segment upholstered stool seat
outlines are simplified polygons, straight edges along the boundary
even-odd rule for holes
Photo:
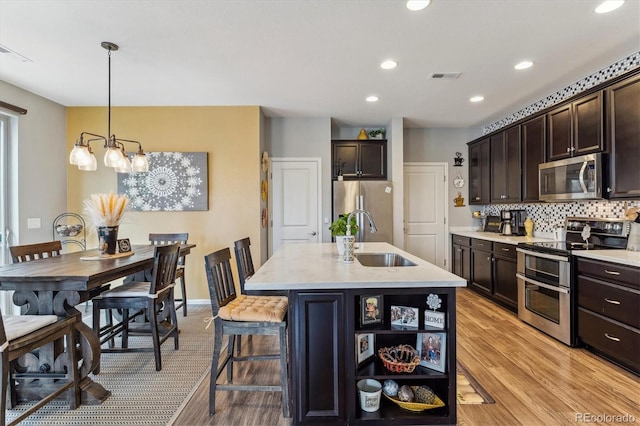
[[[288,308],[288,298],[281,296],[253,296],[239,295],[228,304],[220,308],[218,315],[224,320],[235,321],[275,322],[281,322],[285,318]]]

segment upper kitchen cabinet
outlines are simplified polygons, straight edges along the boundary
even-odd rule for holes
[[[607,142],[611,152],[611,159],[609,181],[610,185],[606,188],[609,198],[635,198],[640,197],[640,75],[636,75],[606,88],[607,116]]]
[[[519,202],[521,199],[521,155],[520,126],[514,126],[500,133],[490,137],[491,201],[493,203]]]
[[[469,170],[469,204],[488,204],[490,201],[491,176],[490,171],[490,139],[485,139],[469,145],[469,159],[470,163]]]
[[[603,111],[602,92],[598,91],[567,104],[561,106],[547,113],[548,131],[547,145],[548,160],[552,161],[595,152],[600,152],[604,150],[603,124]]]
[[[546,117],[542,115],[522,123],[521,128],[522,146],[521,144],[522,162],[522,201],[527,202],[536,202],[539,200],[538,173],[538,164],[546,162]]]
[[[332,173],[334,181],[340,174],[345,179],[386,179],[387,173],[387,140],[332,140],[332,157],[333,171]]]

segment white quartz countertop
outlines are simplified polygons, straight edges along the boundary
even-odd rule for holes
[[[517,245],[518,243],[541,242],[546,242],[553,241],[552,239],[539,237],[513,236],[515,235],[505,236],[493,232],[473,231],[459,231],[451,231],[451,234],[467,237],[475,238],[508,244]]]
[[[633,266],[640,267],[640,252],[637,252],[620,249],[621,250],[581,250],[572,252],[575,256],[604,261]]]
[[[302,244],[285,244],[245,282],[246,290],[314,290],[337,289],[382,288],[466,287],[466,280],[389,244],[373,243],[357,243],[356,255],[360,253],[396,253],[415,263],[417,266],[393,267],[369,267],[361,265],[357,259],[352,263],[344,263],[338,256],[336,243]]]

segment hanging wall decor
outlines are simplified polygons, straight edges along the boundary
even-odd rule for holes
[[[130,210],[135,211],[203,211],[208,210],[208,152],[146,152],[149,159],[149,171],[127,175],[118,173],[118,193],[127,195],[130,199]]]

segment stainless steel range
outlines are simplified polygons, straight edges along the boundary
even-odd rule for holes
[[[572,253],[579,250],[600,249],[625,249],[631,222],[620,219],[603,219],[568,217],[565,221],[566,241],[521,243],[517,245],[518,259],[517,269],[518,293],[518,317],[522,320],[566,344],[571,346],[575,345],[575,333],[574,314],[575,298],[573,270],[574,260]]]

